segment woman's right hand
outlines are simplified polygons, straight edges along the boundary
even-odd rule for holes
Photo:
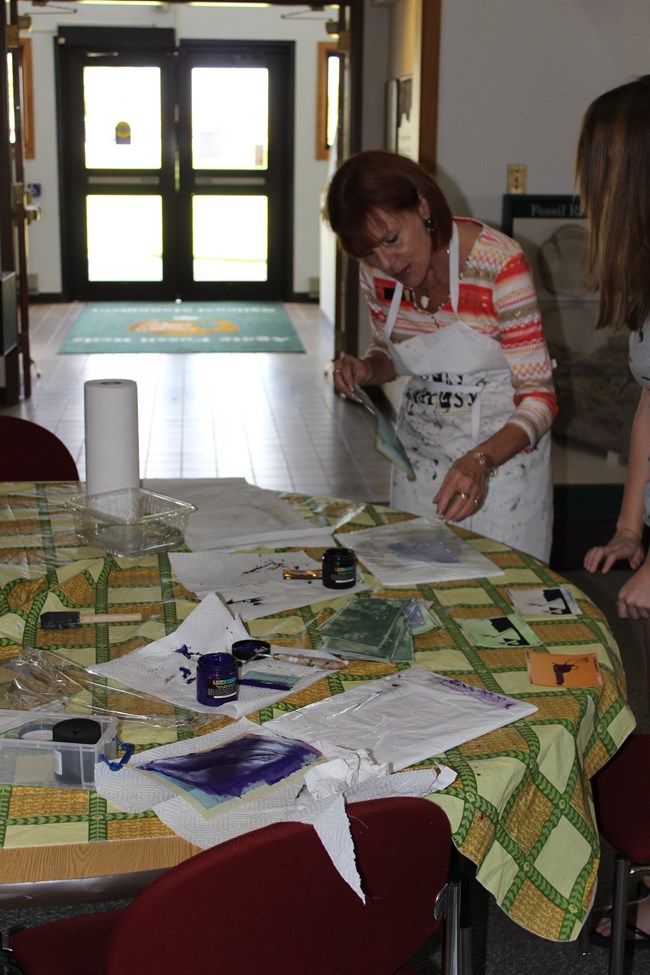
[[[333,376],[335,388],[342,394],[351,399],[358,399],[354,391],[356,386],[360,386],[374,379],[375,370],[373,362],[368,359],[361,359],[349,354],[344,354],[334,362]]]
[[[628,560],[630,567],[634,570],[638,569],[643,562],[645,553],[640,536],[630,531],[617,531],[614,536],[606,545],[594,547],[588,551],[584,559],[584,568],[588,571],[593,573],[600,568],[603,573],[607,573],[616,562],[622,560]]]

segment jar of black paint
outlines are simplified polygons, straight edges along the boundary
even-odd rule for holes
[[[356,555],[351,549],[343,548],[330,548],[325,551],[322,558],[322,580],[325,587],[333,589],[347,589],[353,587],[356,582]]]

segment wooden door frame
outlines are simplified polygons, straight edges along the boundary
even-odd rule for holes
[[[441,14],[442,0],[422,0],[421,6],[420,104],[419,135],[419,162],[431,173],[435,175],[437,171],[437,145],[439,102]]]
[[[437,141],[440,63],[441,0],[421,0],[420,69],[420,104],[418,161],[435,176],[437,168]],[[334,357],[346,352],[359,355],[359,300],[358,263],[337,250],[336,275],[335,338]],[[343,107],[343,118],[349,131],[347,143],[340,143],[346,151],[339,154],[341,160],[359,150],[362,118],[361,107],[363,59],[363,1],[350,0],[350,100],[348,108]]]

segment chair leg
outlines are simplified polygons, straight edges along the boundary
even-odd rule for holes
[[[472,920],[472,893],[475,882],[476,866],[464,856],[461,861],[461,873],[460,877],[461,893],[459,932],[459,975],[473,975],[473,943]]]
[[[592,912],[590,911],[585,919],[585,921],[578,937],[578,945],[581,956],[591,953],[592,947],[590,936],[592,921]]]
[[[451,879],[459,882],[461,891],[460,899],[459,944],[459,962],[458,969],[459,975],[473,975],[472,920],[472,887],[475,882],[476,870],[476,865],[453,848],[450,872]]]
[[[473,965],[472,930],[471,926],[465,926],[461,928],[459,943],[460,946],[459,951],[460,962],[459,975],[472,975],[473,969]]]
[[[461,884],[457,881],[449,881],[436,902],[435,917],[444,919],[441,967],[442,975],[460,975],[460,910]]]
[[[0,972],[3,975],[24,975],[21,968],[12,959],[12,953],[10,948],[0,948]]]
[[[623,854],[617,854],[615,861],[614,888],[613,892],[610,943],[609,966],[608,975],[623,975],[624,956],[627,915],[627,885],[630,872],[630,858]]]

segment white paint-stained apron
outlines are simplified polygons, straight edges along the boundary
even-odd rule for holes
[[[455,224],[450,245],[450,299],[455,318],[436,332],[415,336],[396,345],[390,340],[404,288],[397,281],[385,328],[386,346],[398,374],[412,376],[405,390],[398,418],[397,433],[406,448],[417,478],[410,482],[398,468],[392,468],[391,507],[429,517],[436,513],[432,502],[453,462],[500,430],[514,409],[513,390],[509,368],[498,341],[475,331],[458,317],[459,274],[458,269],[458,233]],[[550,459],[550,434],[545,434],[532,451],[522,452],[501,466],[496,477],[488,478],[486,496],[477,513],[458,524],[547,561],[550,553],[552,521],[552,485]]]

